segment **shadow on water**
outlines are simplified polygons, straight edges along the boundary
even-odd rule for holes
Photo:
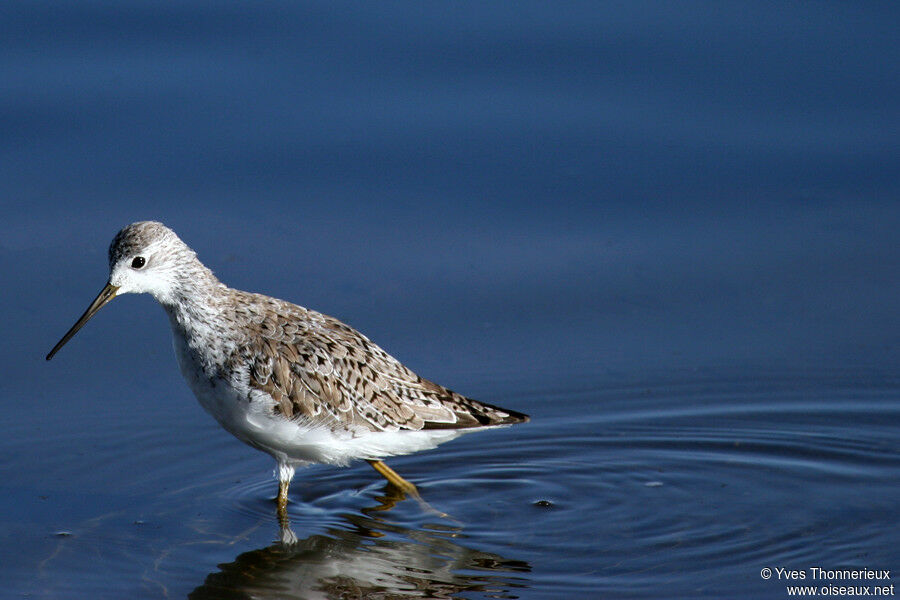
[[[223,564],[187,597],[194,599],[252,598],[379,598],[453,598],[464,592],[476,592],[496,598],[516,598],[512,590],[527,587],[527,581],[521,574],[532,571],[529,563],[470,548],[460,543],[466,537],[461,526],[429,523],[418,530],[391,523],[386,518],[386,512],[404,498],[403,493],[388,486],[384,496],[376,498],[381,504],[353,513],[341,513],[342,526],[329,528],[324,532],[299,540],[289,521],[282,521],[278,541],[267,547],[239,554],[233,561]]]

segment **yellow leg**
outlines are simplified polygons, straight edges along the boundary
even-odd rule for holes
[[[290,482],[290,480],[281,480],[279,483],[279,491],[277,501],[277,509],[279,518],[286,519],[287,515],[288,490]]]
[[[367,460],[368,463],[391,484],[401,491],[419,497],[418,491],[416,486],[399,475],[383,462],[379,460]]]

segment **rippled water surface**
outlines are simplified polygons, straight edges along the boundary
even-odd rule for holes
[[[891,5],[557,3],[350,4],[78,3],[67,6],[11,2],[0,7],[0,268],[4,375],[0,382],[0,598],[786,598],[787,582],[762,577],[763,569],[889,569],[900,575],[900,244],[898,10]],[[291,300],[348,321],[422,375],[472,397],[532,415],[528,424],[464,436],[433,451],[392,459],[390,465],[420,488],[425,503],[399,496],[368,466],[307,468],[295,476],[286,527],[275,517],[272,460],[231,438],[199,407],[176,371],[166,317],[149,297],[116,298],[48,364],[43,357],[106,282],[106,245],[123,224],[150,217],[170,224],[226,284]]]
[[[102,443],[85,435],[88,422],[71,424],[81,433],[47,438],[36,454],[63,456],[48,470],[6,487],[9,539],[27,540],[27,549],[2,568],[20,594],[40,597],[105,596],[113,584],[124,597],[392,597],[396,595],[451,597],[655,596],[740,597],[778,596],[779,585],[761,580],[757,571],[767,565],[891,565],[896,561],[897,481],[900,470],[897,442],[900,407],[897,378],[882,372],[780,372],[683,374],[679,379],[618,382],[613,386],[515,394],[536,416],[528,426],[466,437],[439,450],[392,462],[418,484],[430,507],[392,494],[367,466],[350,469],[311,468],[300,473],[294,489],[289,531],[280,531],[273,510],[274,483],[267,475],[268,461],[249,452],[204,421],[167,427],[152,424],[132,440],[133,424],[104,434]],[[116,445],[127,443],[137,457],[120,457]]]

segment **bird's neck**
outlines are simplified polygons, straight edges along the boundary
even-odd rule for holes
[[[211,376],[220,369],[233,351],[235,340],[230,339],[228,302],[230,290],[206,269],[206,273],[195,273],[193,278],[174,288],[166,302],[161,302],[168,315],[176,342],[176,348],[183,346],[180,352],[188,352],[192,360],[199,364]]]

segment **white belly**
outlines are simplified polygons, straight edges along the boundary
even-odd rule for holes
[[[237,377],[231,381],[220,379],[210,380],[180,335],[174,336],[175,352],[182,374],[203,408],[217,420],[222,427],[242,441],[273,456],[279,463],[299,465],[318,463],[345,465],[355,459],[375,460],[432,448],[469,430],[435,429],[416,431],[372,431],[360,428],[352,431],[341,428],[332,428],[332,423],[314,422],[300,418],[287,419],[273,411],[274,401],[269,395],[257,390],[252,390]]]

